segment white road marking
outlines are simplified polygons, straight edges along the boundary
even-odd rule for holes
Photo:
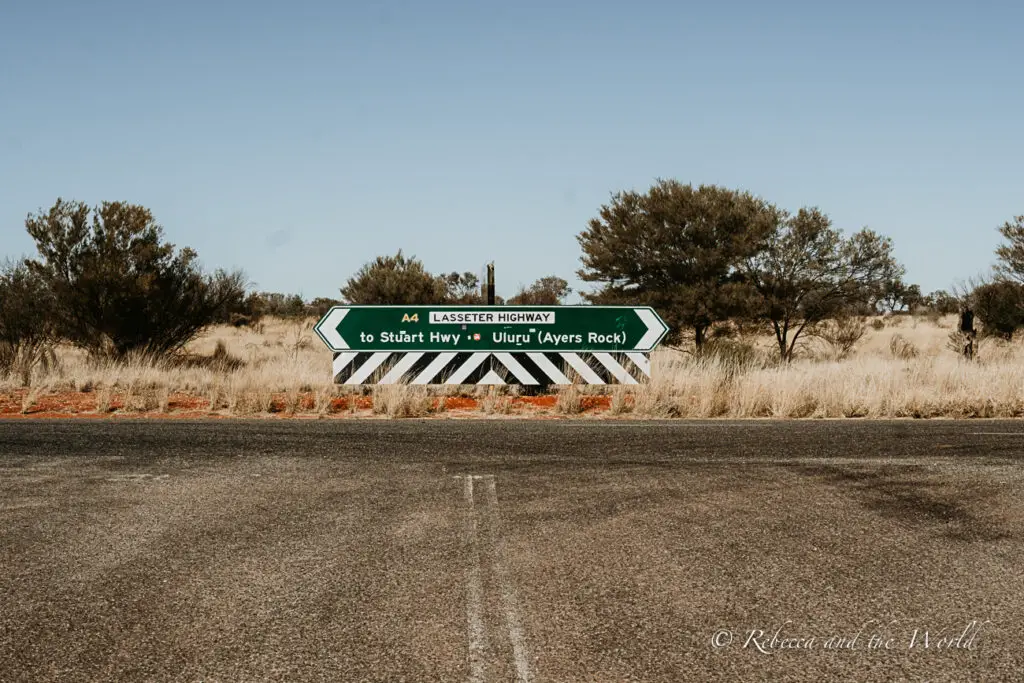
[[[970,435],[978,435],[1001,436],[1024,436],[1024,432],[975,432]]]
[[[139,473],[137,474],[123,474],[105,478],[106,481],[116,482],[127,481],[159,481],[169,479],[170,475],[168,474],[160,474],[156,475],[147,473]]]
[[[512,661],[518,683],[530,683],[532,676],[517,598],[511,579],[503,561],[504,546],[500,531],[500,519],[494,475],[456,475],[454,479],[462,479],[464,496],[467,508],[466,522],[464,528],[464,540],[469,550],[470,564],[467,574],[467,632],[469,648],[469,682],[481,683],[486,679],[488,638],[484,621],[484,602],[482,574],[485,569],[481,560],[476,503],[474,495],[474,480],[485,481],[485,494],[482,500],[486,525],[493,537],[493,552],[490,559],[490,570],[493,574],[499,591],[501,607],[512,650]]]
[[[465,540],[471,556],[471,562],[467,577],[468,586],[467,595],[467,622],[470,672],[469,681],[473,683],[482,683],[484,679],[486,640],[483,618],[483,593],[481,575],[481,564],[479,546],[477,539],[477,521],[474,509],[473,476],[465,476],[464,481],[464,494],[468,509],[465,528]]]
[[[498,501],[496,491],[496,483],[492,474],[486,477],[488,513],[496,538],[496,544],[493,567],[498,580],[505,620],[513,650],[514,661],[518,680],[522,683],[528,683],[531,679],[529,656],[522,630],[516,595],[507,571],[502,560],[504,545],[500,532],[500,518],[498,512]]]

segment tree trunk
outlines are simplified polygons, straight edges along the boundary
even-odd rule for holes
[[[776,336],[777,342],[780,352],[780,360],[787,361],[788,363],[788,345],[787,341],[788,331],[788,325],[784,326],[780,326],[777,322],[773,321],[773,326]]]
[[[700,353],[706,341],[706,335],[707,327],[700,325],[694,325],[695,337],[695,344],[696,352]]]
[[[786,358],[787,362],[791,362],[794,354],[796,344],[801,334],[809,322],[805,319],[795,331],[789,345],[788,353]]]

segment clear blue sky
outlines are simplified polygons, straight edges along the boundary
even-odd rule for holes
[[[493,258],[501,295],[548,273],[575,280],[580,254],[575,237],[615,189],[645,189],[658,177],[747,189],[786,208],[819,205],[847,232],[868,226],[892,237],[910,279],[929,291],[989,269],[999,224],[1024,211],[1024,59],[1020,52],[1024,2],[658,2],[437,0],[418,2],[92,2],[35,0],[0,4],[0,257],[33,252],[23,218],[61,196],[89,202],[122,199],[149,206],[173,243],[195,247],[206,267],[243,267],[260,289],[329,297],[364,261],[400,248],[421,258],[431,271],[480,270]]]

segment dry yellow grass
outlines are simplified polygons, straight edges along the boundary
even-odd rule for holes
[[[655,381],[637,392],[637,413],[686,417],[794,417],[1012,417],[1024,415],[1024,364],[1017,360],[967,363],[950,354],[946,356],[921,357],[905,360],[868,355],[839,362],[796,361],[791,364],[752,369],[737,373],[720,361],[688,362],[658,356],[654,362]]]
[[[634,389],[575,387],[560,390],[557,411],[570,414],[578,412],[581,393],[612,392],[612,413],[662,417],[796,418],[815,417],[1004,417],[1024,415],[1024,353],[1020,344],[987,340],[981,343],[979,361],[966,363],[948,348],[948,337],[957,320],[951,315],[938,321],[902,315],[871,325],[848,358],[837,362],[823,341],[808,338],[792,364],[772,363],[773,339],[766,335],[738,340],[757,349],[754,362],[740,362],[725,355],[701,358],[665,348],[652,355],[654,381]],[[183,367],[138,360],[120,363],[92,364],[79,350],[59,348],[58,363],[31,376],[31,402],[41,395],[66,391],[96,391],[99,412],[109,411],[112,392],[125,397],[126,410],[158,409],[167,412],[170,393],[184,393],[210,400],[212,410],[244,415],[269,412],[278,394],[281,412],[327,413],[333,398],[348,391],[332,384],[331,355],[311,332],[313,320],[298,323],[270,320],[259,333],[245,328],[217,327],[191,344],[186,351],[197,356],[211,356],[219,344],[245,364],[239,368]],[[389,416],[421,416],[436,410],[434,398],[462,391],[483,401],[483,413],[507,413],[510,403],[499,398],[517,393],[516,389],[393,386],[373,389],[374,412]],[[22,378],[13,377],[0,381],[0,392],[22,388]]]
[[[502,415],[507,415],[512,413],[512,400],[510,396],[499,387],[487,387],[487,392],[480,397],[478,402],[480,411],[486,414],[491,415],[497,414]]]
[[[412,417],[423,417],[434,411],[434,399],[425,387],[417,386],[393,385],[382,385],[373,388],[373,412],[393,418]]]

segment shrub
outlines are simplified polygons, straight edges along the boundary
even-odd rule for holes
[[[341,304],[339,300],[323,297],[319,297],[314,299],[306,306],[305,315],[309,317],[313,317],[318,319],[323,317],[332,307]]]
[[[204,356],[196,354],[180,354],[174,357],[173,362],[175,366],[186,368],[201,368],[224,374],[234,372],[247,365],[243,360],[231,354],[228,350],[223,340],[218,340],[212,355]]]
[[[444,281],[428,273],[421,262],[414,257],[406,258],[400,250],[395,256],[380,256],[375,261],[366,264],[351,278],[340,291],[346,301],[352,304],[398,305],[436,304],[445,300],[447,293]]]
[[[919,351],[915,345],[909,340],[904,337],[900,334],[894,334],[890,341],[889,347],[893,357],[902,360],[909,360],[918,357]]]
[[[391,418],[411,418],[427,416],[433,409],[433,401],[422,387],[416,387],[404,385],[379,385],[372,388],[372,411],[376,414],[383,414]],[[354,400],[353,396],[350,400]]]
[[[557,395],[555,408],[557,412],[562,414],[573,415],[581,413],[584,407],[581,393],[579,389],[576,385],[570,385],[561,389]]]
[[[609,413],[615,415],[623,414],[633,411],[635,400],[634,392],[626,387],[613,387],[611,394],[611,398],[609,408]]]
[[[83,203],[58,200],[51,210],[28,216],[25,226],[37,245],[40,259],[27,262],[31,272],[39,277],[52,294],[61,323],[61,334],[96,356],[122,358],[133,351],[161,355],[180,349],[209,324],[230,318],[228,311],[240,308],[244,291],[244,274],[219,271],[208,277],[197,266],[197,253],[187,248],[179,250],[163,240],[163,231],[147,208],[120,202],[106,202],[91,210]]]
[[[479,400],[479,407],[481,411],[486,414],[510,414],[512,411],[512,398],[505,394],[495,387],[490,387],[486,394]]]
[[[238,311],[233,313],[226,321],[235,326],[251,325],[258,322],[264,317],[272,317],[286,319],[298,319],[303,318],[310,314],[308,307],[301,296],[297,294],[287,294],[272,292],[254,292],[247,295]]]
[[[996,336],[1009,340],[1017,330],[1024,326],[1024,286],[1015,282],[1007,281],[997,281],[976,287],[970,297],[970,301],[977,316],[983,324],[982,333],[986,336]]]
[[[714,338],[704,343],[696,357],[698,361],[707,362],[717,362],[724,368],[730,371],[738,372],[765,365],[765,356],[750,343],[721,338]]]
[[[55,317],[53,311],[53,299],[43,280],[32,275],[25,263],[8,263],[0,267],[0,377],[18,375],[24,385],[30,384],[32,372],[38,366],[49,366],[57,362],[52,350],[55,339]]]
[[[967,348],[972,341],[971,337],[967,334],[960,330],[959,325],[951,330],[947,336],[947,343],[946,348],[963,357]],[[977,358],[980,348],[980,339],[976,338],[973,341],[973,356]]]
[[[938,290],[925,297],[924,304],[929,310],[933,311],[941,316],[944,315],[955,314],[959,312],[962,304],[960,298],[943,290]]]
[[[866,325],[863,319],[851,316],[834,320],[825,321],[814,328],[809,334],[825,342],[831,349],[836,359],[846,359],[866,333]]]

